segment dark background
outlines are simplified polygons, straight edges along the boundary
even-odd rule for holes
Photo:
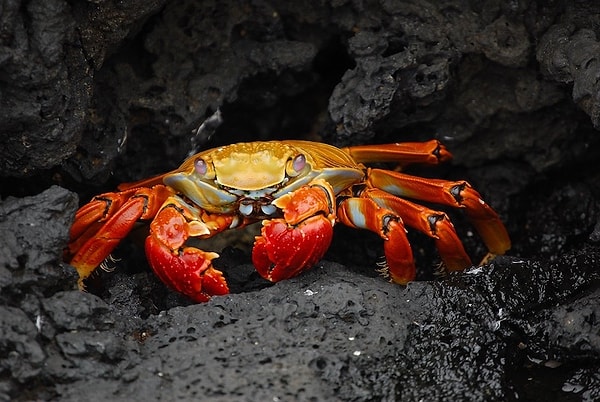
[[[126,1],[0,0],[0,196],[0,400],[79,400],[86,398],[134,400],[174,399],[319,400],[596,400],[600,398],[599,272],[600,268],[600,42],[600,8],[594,1],[448,1],[440,3],[420,1]],[[306,275],[270,287],[253,274],[244,240],[229,240],[218,264],[232,279],[234,294],[197,306],[169,291],[150,274],[137,244],[129,242],[116,252],[115,273],[102,274],[90,293],[77,292],[75,271],[60,260],[78,202],[123,183],[176,168],[190,150],[194,129],[219,109],[224,121],[215,131],[193,139],[203,148],[247,140],[306,138],[341,146],[439,138],[456,157],[447,167],[414,170],[415,174],[470,181],[500,214],[511,235],[514,248],[488,266],[443,278],[434,276],[438,259],[429,240],[410,232],[421,280],[404,288],[387,283],[372,272],[382,248],[376,237],[338,227],[336,239],[325,260]],[[485,251],[462,215],[448,210],[471,255],[480,258]]]

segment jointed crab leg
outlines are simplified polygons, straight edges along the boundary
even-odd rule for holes
[[[79,283],[80,288],[83,288],[83,282],[106,258],[123,238],[127,236],[138,220],[152,219],[166,198],[172,194],[172,190],[162,185],[151,188],[137,188],[121,193],[106,193],[96,197],[92,201],[81,208],[76,213],[75,222],[71,229],[71,241],[68,246],[70,264],[76,268],[80,276]]]
[[[462,270],[471,265],[471,260],[465,250],[451,222],[448,217],[444,212],[436,211],[404,199],[395,196],[378,189],[367,189],[360,195],[363,197],[371,198],[380,206],[391,210],[397,213],[403,220],[406,225],[423,233],[435,240],[436,247],[444,263],[445,267],[448,271],[455,271]]]
[[[353,197],[342,200],[338,208],[338,220],[351,227],[366,229],[378,234],[384,241],[384,249],[388,271],[393,283],[405,284],[414,279],[416,274],[415,265],[411,247],[406,236],[406,232],[401,218],[393,211],[377,204],[373,199]]]
[[[438,164],[450,160],[452,156],[445,146],[436,140],[431,140],[426,142],[412,142],[378,145],[366,145],[343,148],[343,150],[347,152],[358,162],[366,163],[371,162],[395,162],[402,166],[416,163],[425,164]]]
[[[498,215],[467,182],[463,181],[454,182],[436,179],[427,179],[396,172],[370,168],[367,183],[369,187],[378,188],[395,195],[450,206],[464,208],[468,218],[481,236],[488,249],[494,254],[502,254],[510,248],[510,240],[507,232]]]

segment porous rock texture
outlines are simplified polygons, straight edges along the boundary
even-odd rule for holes
[[[411,1],[274,1],[2,0],[0,4],[0,337],[0,400],[297,400],[593,401],[600,399],[600,197],[599,28],[600,8],[595,2]],[[293,279],[270,286],[253,272],[247,248],[226,247],[216,264],[231,280],[233,293],[196,306],[165,288],[149,270],[137,243],[127,241],[115,253],[114,272],[101,272],[88,293],[77,290],[75,270],[61,261],[77,202],[126,182],[176,168],[194,144],[204,148],[242,140],[310,138],[338,145],[441,139],[456,157],[450,165],[413,173],[450,179],[467,178],[503,217],[513,240],[513,249],[486,265],[443,277],[435,275],[439,260],[429,239],[410,231],[421,280],[403,287],[386,282],[373,270],[383,250],[377,237],[338,227],[330,252],[313,270]],[[448,211],[474,260],[486,253],[462,214]],[[219,110],[223,123],[194,135],[195,128]]]

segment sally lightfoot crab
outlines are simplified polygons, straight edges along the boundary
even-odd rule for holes
[[[419,205],[419,200],[463,209],[491,254],[503,254],[511,245],[504,226],[496,213],[467,182],[420,178],[399,172],[365,167],[364,162],[392,162],[401,167],[414,163],[437,164],[451,158],[451,154],[436,140],[421,143],[401,143],[340,148],[321,143],[305,141],[280,141],[239,143],[203,151],[187,159],[178,169],[157,177],[120,186],[119,191],[98,195],[77,211],[65,257],[79,272],[79,286],[109,255],[138,222],[150,222],[150,231],[145,243],[146,256],[153,271],[168,286],[198,302],[207,301],[211,296],[227,294],[229,290],[223,274],[212,266],[212,260],[219,255],[186,245],[189,238],[205,239],[226,230],[262,221],[261,234],[256,237],[252,254],[253,265],[262,277],[274,282],[295,276],[317,263],[327,251],[333,235],[333,226],[338,222],[377,233],[383,239],[387,273],[393,282],[405,284],[415,278],[415,265],[411,248],[406,236],[405,224],[433,238],[446,269],[450,271],[461,270],[472,264],[446,213]]]

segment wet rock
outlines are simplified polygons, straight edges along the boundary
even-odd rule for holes
[[[343,400],[370,400],[374,399],[395,400],[514,400],[527,396],[539,400],[556,397],[556,393],[568,385],[570,376],[582,376],[579,367],[586,366],[588,361],[597,361],[600,351],[598,341],[598,324],[594,318],[600,309],[596,301],[600,276],[596,269],[600,255],[597,250],[566,257],[563,261],[553,264],[499,257],[491,266],[467,271],[439,284],[416,283],[409,285],[408,290],[419,290],[410,300],[426,299],[425,309],[408,325],[407,340],[403,348],[392,355],[365,356],[357,359],[348,359],[333,385],[338,389]],[[553,386],[522,383],[523,368],[527,361],[534,365],[529,374],[538,379],[543,375],[536,371],[535,363],[552,367],[559,382]],[[595,394],[597,390],[594,380],[578,389],[577,393]],[[573,298],[577,301],[558,307],[554,307]],[[585,379],[593,379],[595,374],[587,372]],[[591,292],[590,296],[581,292],[582,288]],[[570,264],[572,259],[577,259],[577,264]]]

